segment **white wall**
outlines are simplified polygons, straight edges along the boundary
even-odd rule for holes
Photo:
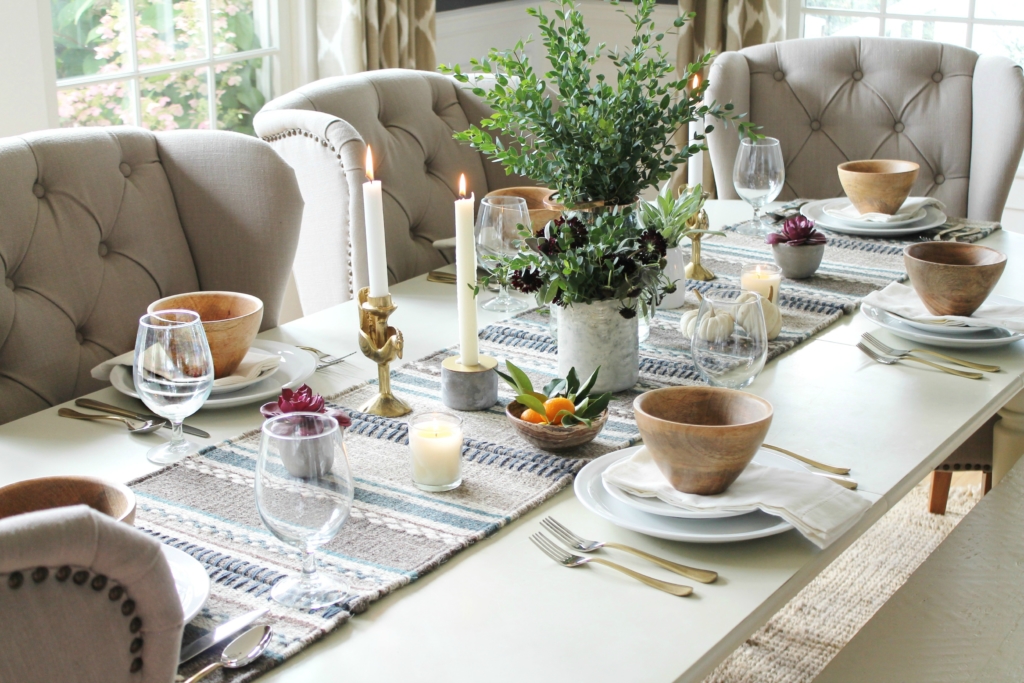
[[[1017,175],[1011,189],[1002,218],[1003,227],[1014,232],[1024,233],[1024,167],[1018,170]]]
[[[53,127],[58,123],[55,100],[53,96],[55,79],[55,64],[50,26],[49,2],[34,0],[3,0],[0,12],[0,137]]]

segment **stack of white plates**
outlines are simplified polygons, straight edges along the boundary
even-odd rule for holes
[[[826,212],[826,208],[831,211],[840,211],[850,206],[850,200],[845,198],[810,201],[801,207],[801,214],[814,221],[817,226],[834,232],[861,236],[880,237],[896,237],[916,234],[942,226],[947,220],[946,214],[935,206],[922,207],[907,220],[884,223],[855,219],[839,218]]]
[[[861,309],[863,315],[872,322],[888,330],[899,337],[916,342],[935,346],[951,348],[983,348],[1007,345],[1024,338],[1024,334],[1000,327],[952,326],[920,322],[892,314],[882,309],[863,303]],[[1007,297],[992,295],[985,302],[995,304],[1022,305],[1022,302]]]

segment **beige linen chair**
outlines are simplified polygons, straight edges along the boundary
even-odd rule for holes
[[[175,678],[184,618],[171,573],[158,542],[133,528],[81,505],[19,515],[0,520],[0,614],[4,625],[0,629],[0,683],[52,683],[63,681],[85,683],[169,683]]]
[[[365,235],[362,187],[365,180],[365,144],[372,146],[375,178],[382,181],[389,280],[397,283],[446,264],[446,258],[431,243],[454,235],[454,205],[459,175],[465,173],[469,189],[478,201],[490,190],[531,183],[506,173],[469,146],[451,139],[453,134],[491,114],[485,103],[451,78],[434,73],[399,69],[387,69],[317,81],[269,102],[255,117],[255,129],[295,170],[306,206],[295,266],[295,280],[304,312],[308,314],[352,298],[359,288],[367,285]]]
[[[934,196],[944,202],[951,215],[991,221],[999,221],[1024,147],[1024,78],[1021,68],[1003,56],[980,56],[971,50],[938,42],[882,38],[835,37],[794,40],[757,46],[719,55],[711,67],[706,100],[734,104],[737,112],[749,112],[750,119],[763,127],[763,134],[780,139],[786,170],[786,183],[780,199],[837,197],[844,195],[835,169],[839,163],[856,159],[891,158],[914,161],[922,166],[912,194]],[[738,199],[731,178],[739,142],[734,128],[720,125],[707,137],[719,198]]]
[[[150,302],[167,295],[198,290],[231,290],[255,295],[264,301],[263,329],[276,326],[301,223],[302,202],[292,170],[262,141],[235,133],[204,131],[154,133],[138,128],[121,127],[104,129],[64,129],[0,139],[0,261],[5,287],[0,288],[0,424],[95,390],[105,385],[89,376],[94,365],[133,348],[138,322]]]

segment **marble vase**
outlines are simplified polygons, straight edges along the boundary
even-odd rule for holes
[[[592,393],[617,392],[633,387],[639,379],[639,345],[637,317],[627,319],[620,315],[621,305],[616,299],[585,304],[576,304],[560,309],[558,315],[558,374],[563,377],[574,367],[582,382],[596,369],[601,368]]]

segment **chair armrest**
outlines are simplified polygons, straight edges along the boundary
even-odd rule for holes
[[[1024,147],[1024,75],[1021,68],[1006,57],[981,55],[976,63],[972,86],[973,112],[970,178],[968,198],[968,218],[991,221],[1000,220]]]
[[[705,93],[705,101],[709,104],[716,102],[721,105],[730,103],[734,104],[733,112],[740,114],[749,114],[750,106],[750,78],[749,65],[745,57],[737,52],[726,52],[719,55],[712,64],[708,77],[708,87]],[[707,137],[718,199],[738,199],[732,180],[733,169],[739,145],[739,137],[734,124],[727,125],[710,117],[705,123],[715,126],[713,131]]]

